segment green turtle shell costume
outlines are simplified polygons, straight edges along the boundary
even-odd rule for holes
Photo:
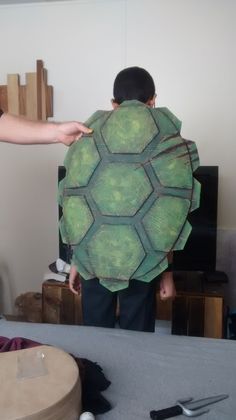
[[[93,129],[93,134],[84,136],[70,147],[65,159],[66,176],[59,185],[59,202],[62,207],[63,215],[60,221],[60,230],[63,242],[70,245],[73,250],[72,263],[77,266],[78,271],[85,280],[97,277],[102,285],[113,292],[127,287],[132,279],[149,282],[166,269],[168,265],[167,256],[170,251],[183,249],[191,230],[191,226],[187,220],[188,214],[199,206],[200,184],[193,178],[193,172],[199,165],[198,151],[194,142],[183,139],[180,134],[181,122],[166,108],[151,108],[136,100],[130,100],[122,103],[117,109],[110,111],[97,111],[85,124]]]

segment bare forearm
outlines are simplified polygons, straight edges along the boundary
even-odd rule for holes
[[[83,133],[90,134],[92,131],[79,122],[75,121],[56,123],[58,122],[52,122],[32,121],[22,117],[15,116],[5,113],[0,117],[0,141],[18,144],[41,144],[62,143],[66,145],[69,145],[79,138]]]
[[[4,113],[0,120],[0,140],[3,141],[18,144],[44,144],[57,142],[56,134],[57,130],[57,123],[46,123],[38,121],[33,121],[27,120],[22,117],[18,117],[8,114]]]

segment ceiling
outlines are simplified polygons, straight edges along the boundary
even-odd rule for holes
[[[0,0],[0,6],[3,5],[19,4],[28,3],[38,3],[42,2],[47,3],[57,1],[66,1],[64,0]]]

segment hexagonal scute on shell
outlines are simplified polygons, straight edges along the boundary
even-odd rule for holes
[[[137,105],[137,101],[133,106],[133,101],[123,102],[122,106],[113,111],[101,130],[104,139],[111,153],[141,153],[158,133],[158,128],[148,107],[141,105]]]
[[[145,282],[149,282],[150,281],[155,277],[156,277],[163,271],[168,267],[168,262],[166,256],[166,252],[156,252],[152,250],[152,251],[149,250],[144,259],[133,276],[133,278],[137,280],[141,280]]]
[[[88,183],[100,160],[100,157],[95,143],[93,137],[85,136],[80,140],[74,143],[70,148],[68,152],[64,163],[67,171],[66,176],[65,188],[71,188],[75,187],[86,186]]]
[[[63,208],[63,216],[60,222],[61,226],[60,227],[63,242],[71,244],[78,244],[83,238],[92,224],[94,220],[90,210],[84,197],[78,196],[72,196],[68,197],[64,197]]]
[[[89,258],[97,277],[105,280],[114,279],[122,281],[128,280],[139,266],[145,256],[145,253],[137,233],[133,227],[128,225],[114,225],[102,224],[92,238],[91,237],[88,246],[88,250]]]
[[[159,143],[155,151],[156,155],[151,161],[154,170],[159,180],[163,186],[170,187],[188,188],[192,188],[193,184],[191,159],[189,151],[185,140],[180,136],[165,139]]]
[[[135,214],[147,198],[152,192],[152,187],[144,169],[136,164],[128,163],[110,163],[101,170],[98,175],[91,190],[91,193],[100,210],[103,215],[124,216],[131,216]]]
[[[173,247],[178,238],[178,236],[184,225],[190,208],[190,202],[189,200],[171,196],[162,196],[156,200],[149,210],[145,215],[143,219],[143,224],[146,232],[151,242],[154,249],[158,251],[164,251],[169,252]]]

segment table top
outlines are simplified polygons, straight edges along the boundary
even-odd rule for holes
[[[191,397],[197,399],[225,393],[230,397],[211,406],[209,413],[203,415],[202,420],[236,420],[236,365],[235,361],[236,349],[236,342],[229,340],[201,338],[170,335],[166,334],[134,332],[117,329],[108,329],[92,327],[61,325],[23,323],[0,320],[0,334],[10,338],[20,336],[44,343],[54,345],[81,357],[85,357],[99,364],[103,369],[106,376],[112,383],[104,393],[105,397],[112,403],[113,409],[105,414],[95,417],[100,420],[141,420],[150,419],[149,414],[150,410],[163,408],[174,405],[176,400]],[[179,415],[179,420],[187,418]]]

